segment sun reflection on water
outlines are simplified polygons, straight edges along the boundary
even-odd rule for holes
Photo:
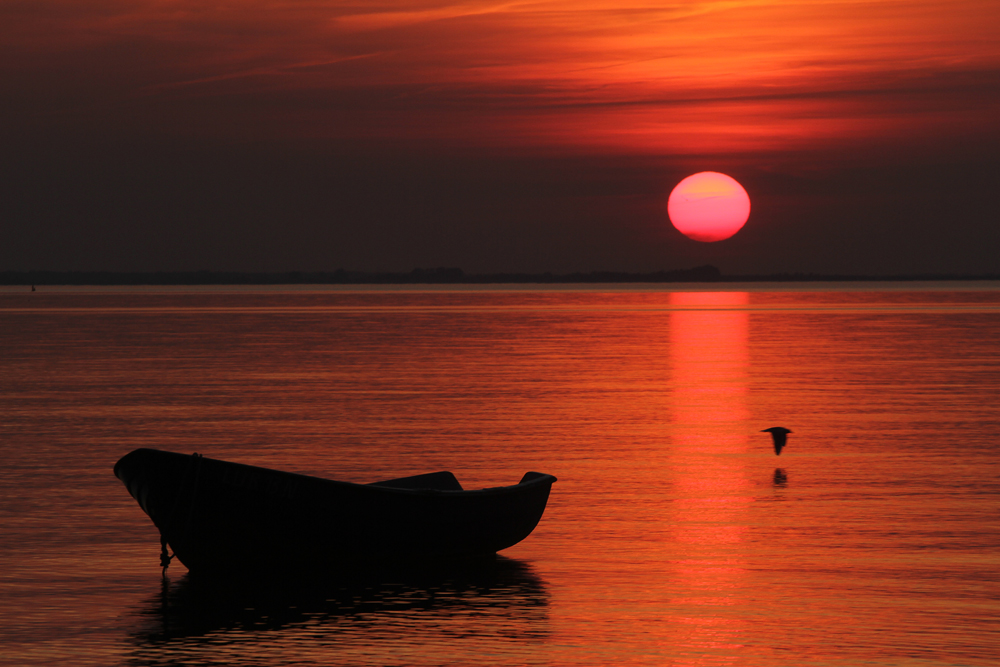
[[[748,506],[753,500],[742,456],[748,452],[748,312],[731,308],[748,304],[746,292],[689,293],[671,293],[670,304],[677,309],[670,314],[670,367],[674,392],[670,405],[672,442],[671,455],[672,482],[675,494],[671,536],[682,556],[672,561],[671,582],[676,591],[683,591],[682,597],[674,597],[670,603],[691,612],[683,615],[675,630],[685,636],[685,641],[710,651],[740,645],[744,624],[736,615],[727,615],[723,609],[736,606],[735,592],[740,589],[745,570],[739,546],[746,536]]]

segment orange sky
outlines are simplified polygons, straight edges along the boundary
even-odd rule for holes
[[[3,40],[11,57],[4,69],[25,89],[24,103],[50,104],[49,115],[168,115],[183,131],[217,130],[311,137],[388,137],[411,141],[426,137],[459,145],[510,144],[621,152],[707,152],[781,151],[856,139],[875,140],[924,133],[963,135],[999,114],[996,73],[1000,66],[1000,4],[991,0],[843,2],[735,1],[658,3],[600,0],[513,2],[163,2],[41,2],[7,5]]]
[[[365,153],[483,151],[496,155],[631,156],[685,165],[725,171],[739,165],[809,171],[834,159],[891,165],[929,154],[936,160],[988,159],[1000,141],[1000,4],[994,0],[781,1],[635,2],[631,0],[543,0],[520,2],[393,0],[350,2],[336,0],[209,2],[182,0],[36,0],[0,3],[0,71],[6,100],[0,137],[19,149],[53,137],[116,142],[221,142],[229,145],[308,146],[312,144],[364,147]]]

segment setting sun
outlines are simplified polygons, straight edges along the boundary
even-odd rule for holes
[[[674,226],[683,234],[694,240],[705,242],[713,242],[730,238],[742,228],[749,217],[750,201],[746,190],[735,180],[727,175],[715,172],[700,172],[684,179],[672,190],[668,202],[668,215]]]

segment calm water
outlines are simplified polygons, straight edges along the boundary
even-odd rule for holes
[[[671,292],[659,289],[564,291],[141,291],[0,292],[0,665],[151,665],[993,665],[1000,646],[1000,288],[969,285],[962,289]],[[251,582],[234,586],[197,584],[176,561],[161,583],[156,530],[110,471],[118,457],[137,447],[155,447],[361,482],[448,468],[469,488],[515,483],[529,469],[558,476],[543,522],[527,540],[506,551],[495,572],[352,584]],[[793,429],[786,451],[777,458],[763,429],[777,424]]]

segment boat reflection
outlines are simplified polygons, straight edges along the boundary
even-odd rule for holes
[[[543,640],[548,634],[548,594],[544,584],[526,563],[498,556],[495,560],[438,573],[425,568],[339,577],[280,577],[252,579],[199,579],[188,574],[173,582],[165,579],[160,591],[149,599],[140,612],[140,629],[132,634],[132,665],[201,664],[255,664],[262,652],[268,654],[266,665],[341,662],[346,653],[363,652],[372,658],[384,653],[387,662],[397,662],[400,654],[451,652],[456,637],[487,644],[486,648],[509,654],[510,648]]]

